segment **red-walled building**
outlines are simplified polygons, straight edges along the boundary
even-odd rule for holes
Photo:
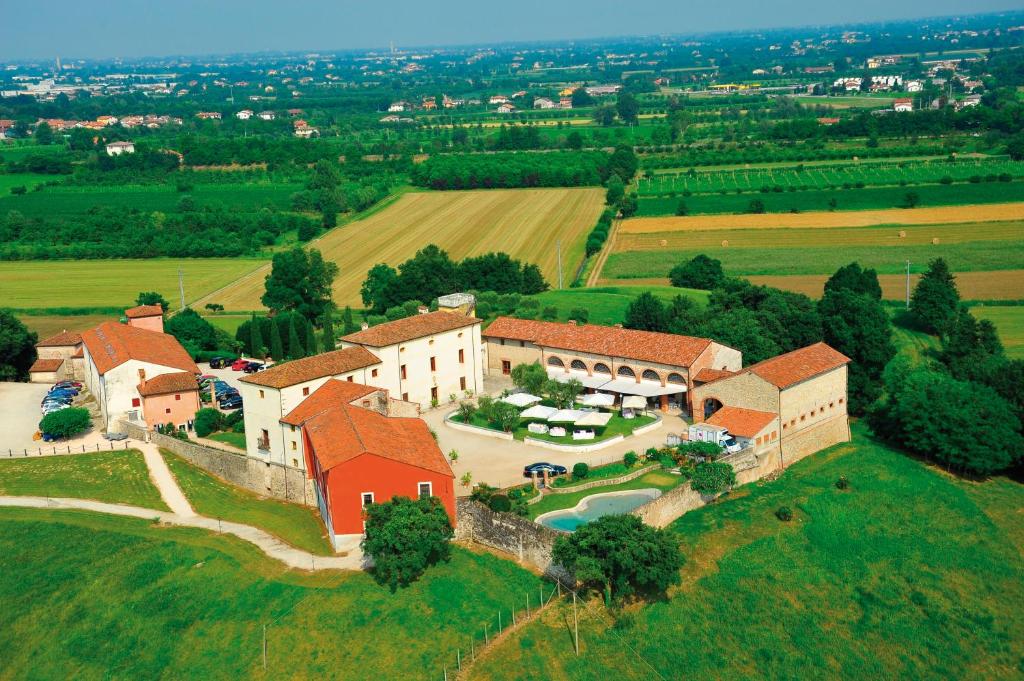
[[[364,506],[387,501],[396,496],[412,498],[434,496],[442,501],[454,527],[455,521],[454,473],[424,422],[418,418],[389,417],[381,413],[379,407],[387,403],[386,391],[343,381],[331,380],[324,384],[281,421],[300,429],[307,458],[307,469],[315,484],[320,512],[335,548],[345,543],[344,539],[364,534]]]

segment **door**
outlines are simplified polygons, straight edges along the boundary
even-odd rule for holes
[[[502,375],[510,375],[511,371],[511,362],[507,360],[502,360]]]

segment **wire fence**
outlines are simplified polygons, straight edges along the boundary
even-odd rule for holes
[[[92,452],[109,451],[124,449],[128,449],[132,447],[130,438],[119,441],[109,441],[105,447],[98,443],[92,445],[55,445],[44,447],[12,449],[8,448],[7,458],[22,458],[34,456],[49,456],[75,454]]]

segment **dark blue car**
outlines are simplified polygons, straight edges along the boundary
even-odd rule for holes
[[[528,465],[524,469],[524,477],[532,478],[535,472],[538,477],[542,477],[545,470],[549,476],[559,475],[563,475],[567,473],[566,467],[545,462],[540,462]]]

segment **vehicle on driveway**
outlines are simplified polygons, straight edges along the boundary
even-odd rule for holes
[[[222,404],[226,401],[232,400],[241,395],[237,390],[232,390],[217,396],[217,403]]]
[[[231,365],[235,360],[234,358],[220,357],[219,355],[218,357],[214,357],[210,360],[209,365],[211,369],[215,369],[224,368]]]
[[[233,392],[238,392],[236,388],[233,387],[228,384],[221,382],[216,382],[214,385],[214,393],[217,398],[221,396],[226,393]]]
[[[242,371],[250,362],[247,360],[240,358],[231,363],[230,368],[234,371]]]
[[[112,432],[103,432],[103,438],[109,441],[120,441],[128,439],[128,435],[124,433]]]
[[[528,465],[524,468],[524,477],[531,478],[535,475],[542,476],[545,471],[550,475],[563,475],[567,473],[567,468],[562,466],[545,462],[539,462]]]
[[[72,398],[47,397],[42,400],[40,404],[41,407],[52,406],[70,406],[72,402]]]
[[[80,392],[79,390],[72,388],[53,388],[48,391],[47,395],[58,395],[77,396]]]
[[[54,386],[54,388],[72,388],[81,389],[83,385],[80,381],[66,380],[57,382]]]
[[[243,402],[241,396],[236,394],[225,400],[220,403],[220,407],[223,409],[230,410],[239,409],[243,406]]]
[[[265,368],[265,365],[259,362],[248,362],[243,369],[244,372],[249,374],[257,372]]]
[[[49,433],[43,432],[41,436],[42,441],[47,443],[54,442],[60,439],[58,436]]]

